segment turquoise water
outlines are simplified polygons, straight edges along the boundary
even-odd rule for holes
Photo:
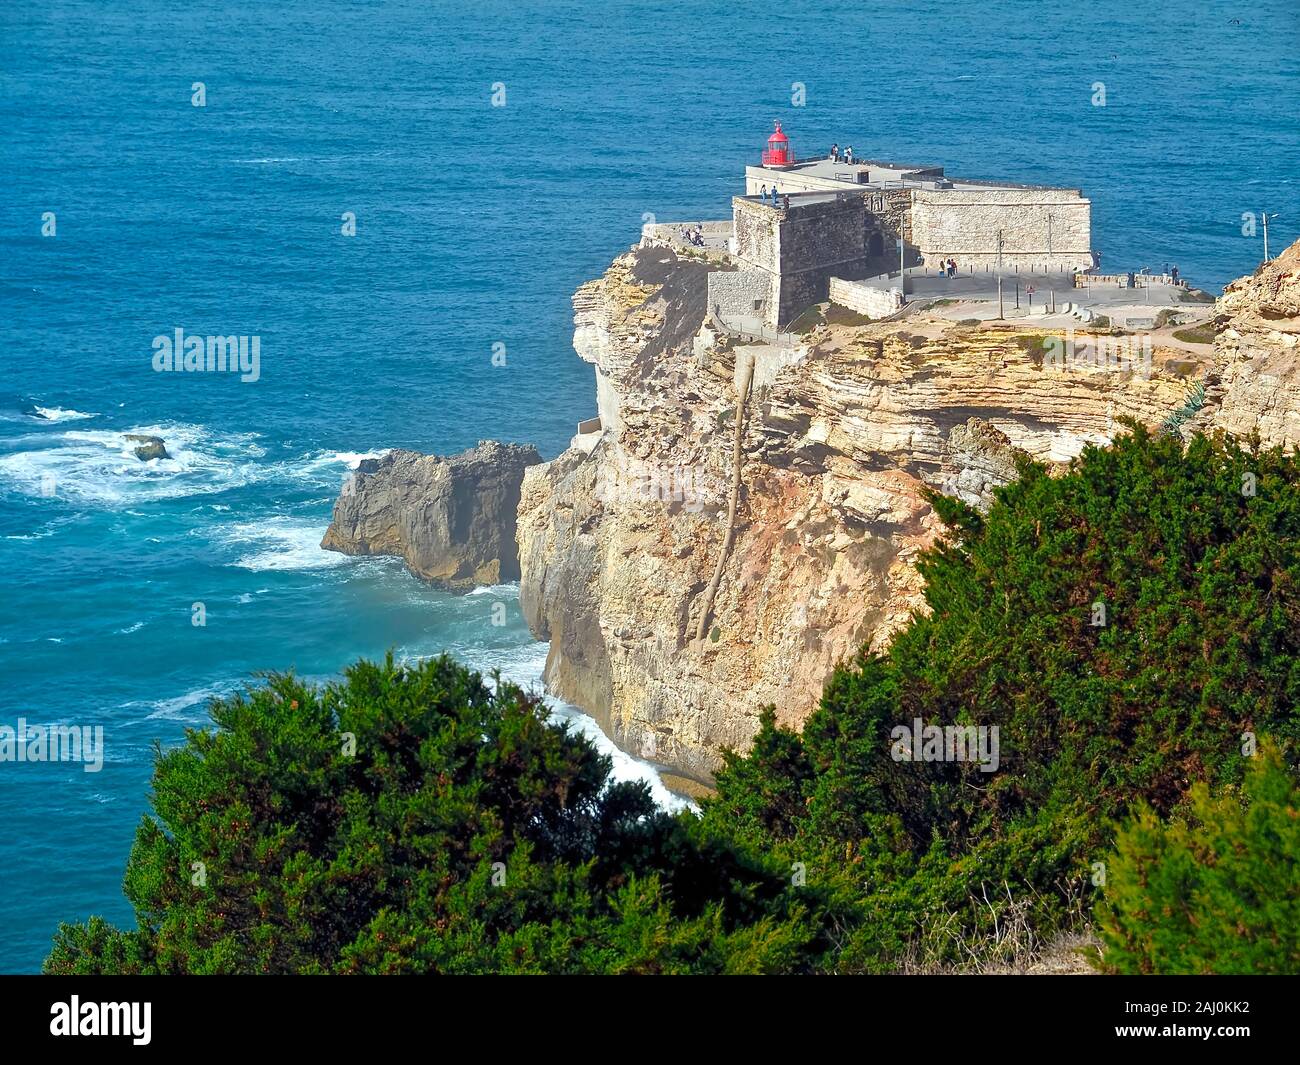
[[[1176,263],[1193,283],[1213,289],[1257,264],[1261,240],[1241,235],[1241,212],[1281,211],[1272,239],[1280,249],[1298,230],[1300,19],[1295,1],[1157,6],[1095,1],[1066,15],[966,1],[830,5],[395,3],[342,6],[241,0],[171,12],[164,3],[9,3],[0,12],[0,573],[0,720],[104,725],[107,760],[98,774],[74,765],[0,764],[0,971],[36,970],[57,921],[99,913],[129,923],[120,875],[147,796],[152,742],[175,743],[205,718],[204,702],[273,667],[325,678],[359,655],[455,653],[475,665],[534,680],[546,650],[529,637],[509,586],[458,598],[419,585],[395,563],[333,556],[317,549],[338,487],[358,456],[395,446],[448,453],[489,437],[534,443],[551,458],[595,407],[591,370],[570,351],[570,292],[636,238],[641,221],[722,217],[776,117],[802,153],[850,142],[864,156],[943,163],[955,175],[1081,185],[1093,201],[1094,241],[1108,268]],[[176,330],[260,336],[260,378],[152,372],[153,337]],[[163,435],[174,458],[145,466],[121,449],[123,430]],[[493,603],[507,603],[507,626],[491,626]],[[806,85],[806,107],[791,106],[792,82]],[[205,83],[206,107],[191,106],[192,83]],[[1096,81],[1106,83],[1107,107],[1091,106]],[[56,236],[40,236],[44,213],[55,213]],[[341,234],[343,212],[356,214],[356,236]],[[505,84],[505,107],[490,106],[494,83]],[[191,625],[193,603],[204,603],[207,625]]]

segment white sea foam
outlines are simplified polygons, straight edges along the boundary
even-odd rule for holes
[[[485,595],[491,596],[496,599],[518,599],[519,593],[519,586],[517,582],[501,584],[477,586],[465,594],[469,597]]]
[[[34,404],[33,409],[40,418],[53,422],[84,420],[98,417],[98,413],[91,413],[57,407],[44,407]]]
[[[146,715],[146,720],[159,719],[172,719],[199,720],[206,719],[206,706],[211,699],[225,696],[237,690],[241,686],[228,682],[203,687],[169,699],[158,700],[145,704],[154,707],[153,711]],[[194,709],[201,706],[201,712]]]
[[[333,460],[342,463],[352,470],[356,470],[362,461],[368,459],[377,459],[388,453],[388,449],[360,453],[354,452],[338,452],[333,455]]]
[[[37,448],[0,456],[0,480],[31,496],[54,495],[108,507],[225,491],[257,480],[261,473],[255,460],[265,455],[254,434],[215,434],[201,426],[182,424],[136,426],[122,431],[96,430],[72,430],[46,440]],[[127,434],[158,436],[164,440],[170,457],[143,462],[134,453],[135,444],[125,438]]]
[[[138,621],[127,627],[116,630],[116,633],[124,635],[134,633],[144,626],[145,622],[143,621]]]
[[[365,452],[339,451],[326,450],[310,453],[297,466],[298,471],[305,474],[315,474],[329,472],[337,472],[337,467],[342,466],[349,470],[356,470],[363,460],[380,458],[387,453],[387,449]]]
[[[342,565],[350,560],[340,552],[324,551],[319,544],[326,530],[319,520],[278,516],[256,522],[228,525],[218,536],[221,542],[243,544],[256,549],[243,554],[231,565],[255,571],[288,571],[327,568]]]

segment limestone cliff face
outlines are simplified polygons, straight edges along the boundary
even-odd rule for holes
[[[575,349],[595,367],[603,434],[525,473],[519,511],[521,602],[533,632],[552,641],[545,679],[552,692],[592,713],[621,747],[707,785],[724,746],[747,747],[764,704],[775,704],[779,720],[797,724],[811,711],[833,666],[865,644],[880,650],[921,602],[915,559],[939,531],[921,489],[930,485],[979,503],[1014,476],[1016,451],[1060,463],[1114,434],[1123,415],[1154,426],[1183,404],[1200,369],[1185,351],[1154,350],[1149,373],[1044,359],[1044,334],[917,319],[875,324],[825,324],[785,347],[746,344],[718,333],[705,301],[707,266],[648,246],[619,257],[601,279],[584,284],[575,296]],[[706,595],[725,537],[733,483],[737,484],[734,539],[712,604]],[[733,461],[735,419],[742,418],[738,482]],[[696,639],[701,613],[707,610],[704,639]],[[753,370],[748,395],[736,387]]]
[[[364,460],[334,506],[333,518],[320,546],[353,555],[391,555],[402,557],[414,575],[453,590],[465,590],[476,585],[515,580],[519,574],[514,532],[524,469],[541,461],[537,449],[486,441],[473,449],[449,458],[401,450],[390,451],[380,458]]]
[[[1253,275],[1235,281],[1226,288],[1216,307],[1216,324],[1220,329],[1215,341],[1217,382],[1208,387],[1206,411],[1196,427],[1215,426],[1240,436],[1257,430],[1263,443],[1300,447],[1300,241],[1274,260],[1260,267]]]

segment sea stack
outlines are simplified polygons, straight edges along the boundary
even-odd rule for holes
[[[154,435],[136,434],[126,434],[125,438],[129,445],[133,445],[133,451],[137,458],[145,462],[157,459],[164,459],[170,457],[162,438]]]
[[[516,542],[516,516],[525,469],[542,461],[535,447],[484,441],[474,448],[448,458],[395,449],[378,458],[363,460],[335,504],[332,521],[320,546],[351,555],[385,555],[401,557],[414,575],[454,592],[519,579],[519,563]]]

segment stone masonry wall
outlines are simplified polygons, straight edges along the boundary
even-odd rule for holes
[[[1048,266],[1061,271],[1091,268],[1090,202],[1069,189],[991,189],[915,190],[911,218],[913,241],[929,266],[948,256],[956,258],[960,266],[995,266],[998,261],[998,236],[1002,237],[1001,264],[1008,267]],[[1049,256],[1049,212],[1051,256]]]
[[[902,307],[902,294],[900,288],[880,288],[854,282],[832,276],[829,282],[829,298],[831,302],[848,308],[873,319],[887,317]]]
[[[783,212],[779,225],[780,276],[777,297],[777,328],[785,325],[810,305],[828,299],[830,277],[860,278],[866,274],[865,244],[866,205],[860,195],[848,194],[831,201],[792,206]]]
[[[779,272],[777,231],[781,212],[773,207],[737,197],[733,199],[733,220],[736,257],[743,266],[751,266],[774,274]]]
[[[896,256],[896,242],[900,234],[908,244],[913,243],[911,221],[912,189],[880,189],[865,193],[867,242],[869,249],[871,234],[879,234],[882,254]]]
[[[770,316],[770,305],[772,298],[772,276],[766,271],[754,269],[743,269],[732,271],[713,271],[708,276],[708,309],[717,315],[725,325],[737,326],[743,318],[757,318],[767,321]]]

